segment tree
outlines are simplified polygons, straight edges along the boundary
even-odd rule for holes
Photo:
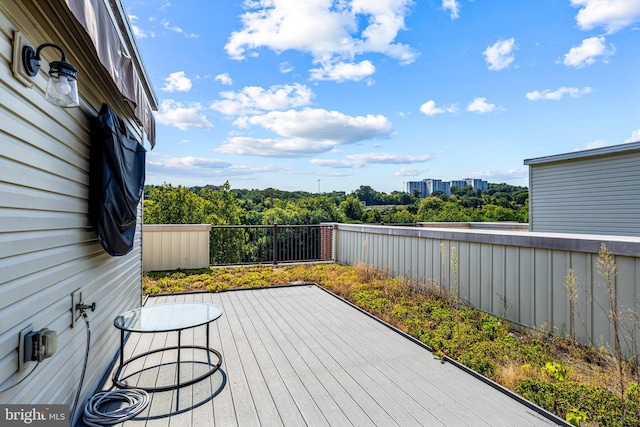
[[[393,191],[389,196],[390,204],[403,205],[409,205],[415,203],[418,197],[403,191]]]
[[[174,187],[170,184],[165,183],[162,186],[151,188],[149,192],[149,199],[144,201],[144,223],[149,224],[199,224],[206,223],[206,216],[204,212],[205,201],[187,188],[182,186]]]
[[[391,223],[400,224],[410,224],[415,222],[415,217],[408,210],[404,209],[402,209],[392,214],[390,220]]]
[[[322,222],[341,222],[345,220],[343,213],[333,199],[325,195],[321,195],[300,200],[297,204],[297,207],[301,209],[306,209],[310,211],[309,217],[311,218],[311,222],[303,222],[309,224],[318,224]]]
[[[292,206],[289,208],[276,207],[270,208],[264,211],[262,217],[262,225],[271,225],[275,224],[282,225],[287,225],[300,224],[299,220],[299,215],[300,213],[296,210],[294,205],[290,205]]]
[[[361,185],[358,189],[353,192],[352,195],[358,198],[358,199],[366,204],[366,206],[378,205],[383,204],[381,194],[369,186]]]
[[[240,221],[242,210],[237,204],[235,192],[232,192],[228,181],[221,186],[219,190],[215,190],[208,188],[201,189],[201,196],[206,202],[204,206],[204,211],[207,223],[214,225],[237,225],[241,223]]]
[[[370,209],[366,211],[366,215],[364,216],[366,219],[366,223],[379,223],[383,222],[383,218],[381,213],[379,209]]]
[[[420,200],[419,205],[418,211],[418,215],[420,215],[427,210],[439,210],[442,206],[443,202],[439,197],[430,196]]]
[[[365,214],[365,210],[361,202],[357,198],[353,196],[349,196],[346,200],[341,203],[340,204],[339,208],[348,219],[355,221],[361,221]]]
[[[506,208],[502,206],[489,204],[482,207],[483,220],[488,222],[499,221],[517,221],[518,217],[516,213],[511,209]]]

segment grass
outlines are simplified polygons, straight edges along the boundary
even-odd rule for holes
[[[627,363],[621,368],[616,358],[604,350],[580,345],[568,337],[557,337],[544,333],[523,333],[513,330],[508,321],[467,306],[460,306],[455,295],[448,295],[435,283],[416,284],[404,277],[390,278],[379,270],[363,265],[352,267],[333,264],[318,265],[239,267],[148,273],[143,279],[144,292],[149,294],[200,291],[218,292],[226,289],[259,287],[300,282],[314,282],[366,310],[430,346],[436,355],[450,357],[576,425],[585,426],[640,426],[640,388],[637,383],[638,372],[635,365]]]

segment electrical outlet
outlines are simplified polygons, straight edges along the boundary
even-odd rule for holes
[[[19,366],[19,371],[22,371],[26,365],[25,361],[26,362],[31,360],[30,356],[26,361],[24,356],[26,348],[25,344],[25,339],[27,335],[33,332],[33,326],[34,325],[30,324],[22,330],[19,334],[19,344],[18,348],[19,354],[18,360]],[[32,346],[29,347],[32,348]]]
[[[77,309],[77,306],[82,303],[82,292],[79,288],[71,294],[72,305],[71,306],[71,328],[75,327],[76,320],[81,316],[81,311]]]

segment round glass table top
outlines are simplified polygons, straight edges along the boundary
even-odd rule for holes
[[[172,303],[143,307],[128,311],[116,317],[114,321],[114,325],[121,330],[135,332],[159,332],[176,331],[206,324],[215,320],[222,315],[222,309],[212,304],[183,302],[185,303]]]

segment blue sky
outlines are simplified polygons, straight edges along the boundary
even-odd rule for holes
[[[403,189],[403,182],[432,178],[447,180],[469,177],[528,186],[526,159],[640,140],[640,0],[284,0],[208,1],[124,0],[145,64],[159,99],[156,148],[148,153],[147,184],[194,185],[231,183],[232,188],[275,188],[292,191],[351,191],[364,184],[385,192]]]

